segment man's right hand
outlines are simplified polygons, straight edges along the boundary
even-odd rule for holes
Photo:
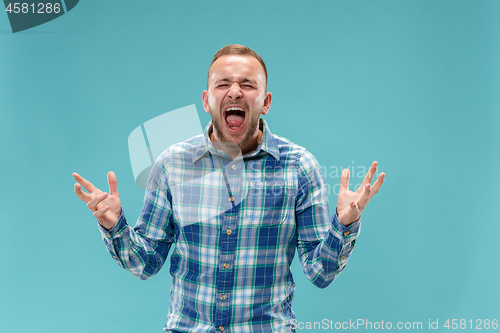
[[[77,196],[83,201],[87,203],[87,207],[92,211],[94,216],[103,227],[108,230],[112,228],[117,222],[122,210],[117,185],[117,181],[115,173],[111,171],[108,174],[109,194],[103,192],[97,188],[91,183],[76,173],[73,173],[73,176],[78,183],[76,183],[74,189]],[[87,190],[89,193],[84,192],[81,187]]]

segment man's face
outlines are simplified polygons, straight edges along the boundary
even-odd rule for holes
[[[202,98],[205,111],[211,114],[214,131],[214,140],[238,145],[245,154],[245,149],[255,144],[258,136],[258,126],[260,115],[266,115],[271,105],[272,94],[266,91],[266,82],[264,70],[258,60],[251,56],[231,55],[225,55],[216,60],[209,71],[208,84],[208,90],[203,91]]]

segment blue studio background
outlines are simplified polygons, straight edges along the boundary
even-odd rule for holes
[[[144,190],[135,185],[126,140],[133,129],[155,116],[195,103],[203,126],[211,119],[202,109],[201,92],[206,86],[207,69],[214,53],[225,44],[238,43],[254,48],[267,63],[273,104],[266,118],[272,131],[310,149],[325,168],[327,181],[333,190],[340,180],[336,170],[347,167],[359,172],[376,159],[388,178],[363,215],[362,232],[347,268],[330,287],[321,291],[306,280],[296,260],[293,266],[296,283],[294,309],[306,332],[306,322],[364,320],[375,322],[422,322],[425,331],[429,321],[439,320],[439,332],[447,319],[484,320],[500,319],[500,254],[498,204],[500,97],[500,2],[444,0],[348,1],[82,1],[69,13],[40,26],[13,35],[6,13],[0,13],[0,212],[0,332],[161,332],[166,319],[171,278],[167,266],[156,276],[144,283],[119,267],[107,253],[91,213],[74,194],[72,172],[76,171],[107,192],[106,172],[115,170],[124,209],[132,225],[139,214]],[[330,203],[334,208],[337,197],[332,189]],[[362,180],[354,173],[351,184]]]

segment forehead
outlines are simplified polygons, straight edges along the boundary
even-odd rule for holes
[[[209,79],[210,81],[223,79],[236,80],[248,79],[261,80],[265,81],[265,73],[262,66],[258,60],[252,56],[236,55],[226,55],[217,59],[210,68],[209,73]]]

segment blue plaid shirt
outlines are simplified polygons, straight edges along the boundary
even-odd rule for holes
[[[158,272],[164,264],[171,246],[175,244],[171,258],[170,272],[173,276],[168,317],[164,331],[172,332],[294,332],[295,315],[291,309],[295,286],[290,267],[297,248],[303,271],[308,279],[320,288],[327,287],[346,266],[360,228],[359,220],[346,228],[338,220],[336,214],[330,217],[327,189],[321,167],[312,154],[305,149],[271,133],[265,121],[261,120],[262,140],[256,150],[233,160],[225,152],[216,150],[209,138],[212,127],[209,123],[205,134],[172,146],[162,153],[152,168],[141,213],[134,228],[128,226],[123,212],[114,228],[108,231],[100,228],[108,250],[118,264],[141,279],[149,278]]]

